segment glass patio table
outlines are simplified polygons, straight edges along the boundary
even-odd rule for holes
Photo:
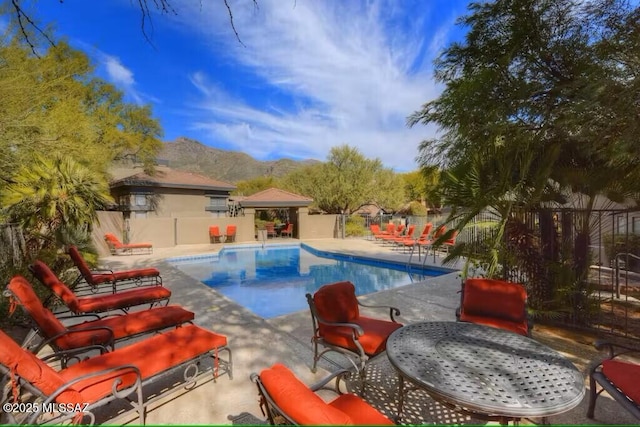
[[[436,400],[458,411],[480,419],[499,421],[503,424],[529,417],[542,417],[545,422],[547,417],[568,411],[580,403],[585,393],[584,378],[578,369],[566,358],[554,350],[530,338],[497,328],[462,322],[424,322],[407,325],[393,332],[387,342],[387,355],[392,365],[399,374],[399,400],[398,419],[402,416],[405,394],[412,389],[423,389]],[[405,387],[405,381],[409,382],[414,387]]]

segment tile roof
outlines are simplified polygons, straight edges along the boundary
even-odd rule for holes
[[[155,175],[149,175],[144,172],[136,173],[111,182],[111,187],[125,186],[130,185],[139,185],[156,186],[174,188],[195,188],[224,190],[233,191],[236,187],[232,184],[217,180],[198,174],[190,172],[174,170],[166,167],[157,167]]]
[[[274,188],[270,188],[243,198],[238,202],[245,207],[271,207],[294,206],[307,206],[313,202],[313,199],[297,194]]]

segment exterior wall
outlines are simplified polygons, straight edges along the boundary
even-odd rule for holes
[[[104,235],[107,233],[112,233],[121,239],[123,238],[124,224],[123,216],[121,212],[113,211],[98,211],[97,213],[98,221],[92,225],[92,240],[97,251],[100,256],[106,256],[110,254],[109,249],[104,239]]]
[[[202,217],[210,215],[204,210],[209,203],[209,199],[202,190],[185,190],[163,189],[158,196],[158,207],[156,211],[148,213],[148,218],[161,217],[159,218],[176,217]]]
[[[298,211],[296,221],[298,225],[298,235],[300,239],[309,239],[332,238],[337,237],[337,223],[338,215],[308,215],[308,208],[299,208]]]

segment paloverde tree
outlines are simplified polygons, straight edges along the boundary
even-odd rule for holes
[[[421,143],[421,165],[438,165],[456,175],[444,180],[445,203],[456,203],[461,226],[471,219],[471,213],[490,207],[492,201],[517,200],[522,207],[549,206],[567,201],[567,195],[578,193],[586,195],[586,211],[592,208],[595,197],[601,194],[617,199],[638,191],[638,167],[640,163],[640,142],[638,138],[639,60],[638,7],[625,0],[601,0],[584,2],[564,0],[499,0],[473,3],[469,7],[469,14],[458,21],[469,30],[463,42],[451,44],[435,62],[435,78],[446,87],[442,94],[409,117],[409,125],[434,123],[440,126],[443,137]],[[466,193],[473,194],[472,188],[463,188],[479,183],[469,175],[475,170],[486,170],[495,160],[486,156],[500,156],[504,151],[518,154],[525,162],[515,159],[500,162],[502,182],[496,186],[485,180],[487,197],[461,197]],[[587,220],[577,222],[574,279],[579,283],[586,270],[589,229]],[[504,147],[499,150],[491,149],[497,145]]]
[[[379,159],[369,160],[361,154],[358,149],[347,145],[331,148],[326,162],[302,168],[289,174],[283,178],[282,184],[285,188],[312,198],[316,207],[328,213],[351,213],[367,203],[374,203],[389,208],[398,208],[404,200],[403,184],[401,178],[391,170],[383,167],[382,163]]]

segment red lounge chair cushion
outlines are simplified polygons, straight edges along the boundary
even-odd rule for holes
[[[352,425],[353,423],[350,417],[340,410],[329,405],[303,383],[287,368],[280,364],[275,364],[271,368],[263,370],[260,375],[261,382],[273,400],[282,410],[285,414],[297,423],[303,425]]]
[[[519,334],[524,336],[528,336],[528,325],[526,321],[522,322],[515,322],[507,320],[501,319],[482,316],[478,316],[462,313],[460,317],[460,321],[475,323],[498,328],[508,330]]]
[[[351,322],[359,317],[359,309],[354,286],[350,281],[344,281],[322,286],[314,295],[314,302],[319,316],[326,321],[331,322]],[[321,333],[326,326],[320,325]]]
[[[119,348],[112,352],[89,358],[60,371],[60,375],[64,380],[68,381],[93,372],[124,365],[135,365],[140,371],[143,381],[171,368],[193,359],[214,349],[226,346],[227,340],[225,336],[217,334],[194,325],[186,325],[165,333],[160,333],[131,345]],[[80,391],[83,397],[95,402],[111,393],[112,381],[96,382],[92,380],[83,380],[74,385],[75,389]],[[123,381],[123,386],[130,385],[133,379],[131,375]]]
[[[628,362],[617,360],[604,360],[602,363],[602,373],[619,389],[629,398],[637,404],[640,404],[640,365]]]
[[[126,280],[130,280],[141,277],[155,277],[160,275],[159,271],[155,268],[136,269],[123,271],[118,271],[111,273],[93,273],[84,259],[78,250],[75,246],[71,246],[68,250],[70,256],[76,266],[79,270],[86,281],[90,284],[95,286],[102,283],[109,282]]]
[[[12,381],[11,375],[16,375],[24,379],[41,391],[44,395],[48,396],[65,384],[65,381],[58,373],[31,353],[21,347],[0,329],[0,363],[8,368],[15,374],[10,374],[9,381]],[[77,404],[88,402],[77,390],[72,388],[62,393],[56,398],[56,402]]]
[[[389,419],[356,395],[352,394],[343,394],[328,404],[329,405],[349,415],[353,424],[356,425],[392,425],[396,424]]]
[[[386,349],[386,342],[389,335],[394,331],[402,326],[402,324],[394,322],[370,318],[362,316],[350,322],[360,325],[364,331],[364,335],[360,336],[358,340],[362,346],[365,353],[370,356],[376,355]],[[348,327],[325,326],[325,330],[322,336],[326,342],[340,347],[358,350],[352,338],[353,329]]]
[[[128,313],[123,316],[108,317],[104,319],[87,322],[75,325],[69,327],[70,330],[80,330],[87,327],[108,327],[112,331],[114,340],[118,340],[124,338],[147,332],[158,330],[192,321],[195,313],[185,310],[181,306],[173,305],[171,306],[159,307]],[[106,343],[109,337],[102,341],[96,341],[96,331],[89,331],[85,333],[78,332],[70,335],[69,339],[73,339],[73,346],[67,348],[75,348],[100,343],[98,344]]]
[[[114,235],[110,233],[105,234],[105,239],[117,249],[124,249],[147,248],[152,248],[152,244],[147,242],[141,243],[132,243],[124,244]]]
[[[170,290],[162,286],[148,286],[105,295],[89,297],[77,298],[76,307],[73,311],[85,313],[86,312],[98,312],[119,309],[152,302],[167,299],[171,296]]]
[[[514,322],[524,322],[526,325],[526,313],[525,309],[526,299],[526,292],[523,286],[518,284],[491,279],[467,279],[464,286],[464,298],[462,304],[462,314],[477,316],[483,316],[508,320]]]
[[[219,227],[217,226],[211,226],[210,225],[209,230],[210,237],[218,237],[222,236],[220,234]]]

